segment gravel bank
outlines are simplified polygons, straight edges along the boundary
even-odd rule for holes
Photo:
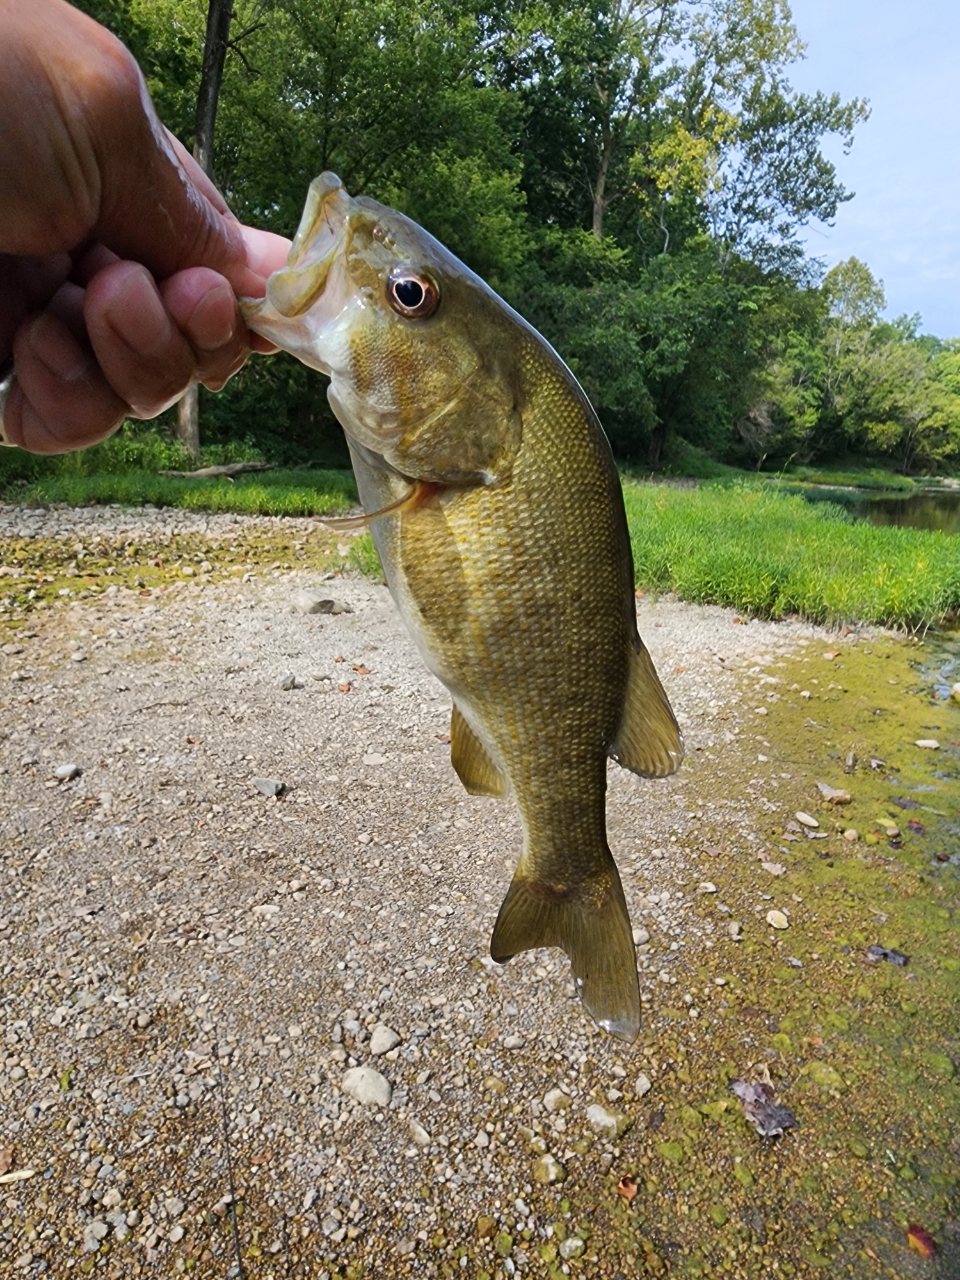
[[[447,693],[425,672],[384,590],[359,579],[318,584],[352,611],[333,616],[293,613],[292,598],[317,575],[264,570],[232,583],[185,582],[148,595],[125,589],[31,615],[1,652],[0,934],[5,1046],[0,1072],[0,1159],[19,1180],[0,1174],[0,1268],[22,1276],[235,1274],[219,1075],[225,1090],[244,1265],[249,1276],[615,1274],[617,1254],[589,1230],[589,1204],[610,1199],[623,1162],[650,1138],[624,1126],[646,1115],[671,1064],[660,1045],[666,1003],[679,1008],[692,1038],[709,1036],[709,981],[730,963],[734,911],[702,888],[715,842],[741,851],[748,901],[767,910],[750,879],[759,859],[774,856],[768,816],[790,817],[789,776],[764,778],[763,797],[748,804],[732,780],[755,769],[764,749],[756,709],[773,689],[763,674],[776,659],[824,635],[802,624],[741,624],[726,610],[640,601],[640,625],[685,731],[688,761],[677,777],[652,784],[610,767],[609,828],[637,935],[646,1027],[632,1051],[595,1031],[574,997],[562,955],[531,953],[500,969],[487,959],[488,936],[520,846],[513,807],[465,794],[449,765]],[[314,522],[121,510],[31,511],[0,508],[0,536],[191,532],[217,538],[240,523],[310,529]],[[265,795],[257,780],[284,784],[279,796]],[[65,764],[81,771],[66,781],[53,776]]]

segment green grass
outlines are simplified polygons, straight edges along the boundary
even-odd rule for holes
[[[960,611],[960,536],[904,528],[878,527],[849,519],[841,509],[825,503],[815,504],[768,487],[708,485],[695,490],[627,483],[624,488],[638,587],[675,592],[686,600],[728,606],[758,617],[802,616],[810,620],[836,624],[858,620],[916,630]]]
[[[145,504],[202,511],[226,511],[247,514],[294,516],[340,514],[357,503],[357,493],[351,472],[344,471],[280,470],[240,475],[232,479],[222,478],[198,480],[158,476],[144,471],[86,474],[59,473],[43,477],[18,488],[14,500],[30,504],[103,505],[141,506]]]

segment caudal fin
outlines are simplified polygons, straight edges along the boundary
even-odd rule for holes
[[[640,1024],[640,998],[631,925],[617,869],[609,854],[609,866],[602,875],[577,886],[561,887],[516,874],[501,907],[491,939],[491,957],[502,964],[523,950],[539,947],[561,947],[569,957],[577,990],[586,1009],[604,1030],[630,1043],[636,1039]]]

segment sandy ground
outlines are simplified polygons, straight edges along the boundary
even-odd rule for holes
[[[520,847],[512,804],[467,796],[448,762],[449,697],[425,671],[384,589],[357,578],[318,583],[353,612],[310,617],[291,610],[296,591],[319,575],[274,568],[218,582],[187,581],[148,595],[127,589],[33,614],[1,654],[0,934],[5,1060],[0,1066],[0,1182],[0,1271],[13,1275],[237,1275],[226,1154],[231,1153],[244,1272],[250,1276],[624,1274],[623,1255],[590,1233],[588,1204],[612,1193],[648,1128],[608,1133],[647,1116],[670,1064],[658,1030],[667,1002],[690,1021],[685,1034],[708,1042],[712,980],[730,965],[732,920],[756,930],[762,911],[791,904],[779,881],[758,889],[757,862],[779,856],[769,824],[792,816],[791,774],[764,770],[763,706],[778,696],[770,664],[827,636],[801,624],[742,624],[725,610],[640,601],[640,626],[684,728],[688,761],[674,779],[646,783],[610,765],[608,824],[635,926],[647,1028],[632,1049],[598,1033],[575,999],[563,955],[536,952],[499,968],[487,958],[488,936]],[[715,841],[742,857],[745,875],[740,901],[703,887]],[[343,1091],[344,1074],[355,1065],[375,1068],[382,1094],[363,1104]],[[748,1257],[724,1275],[768,1275]],[[283,783],[278,799],[260,794],[256,779]],[[73,763],[82,772],[62,782],[53,771]],[[81,512],[85,537],[97,518]]]

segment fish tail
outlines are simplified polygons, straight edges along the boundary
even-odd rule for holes
[[[581,884],[560,886],[523,875],[521,867],[515,875],[498,914],[491,941],[491,957],[502,964],[521,951],[539,947],[561,947],[569,957],[578,994],[597,1024],[616,1037],[629,1042],[636,1040],[640,1024],[640,997],[631,925],[619,875],[609,851],[603,873]]]

